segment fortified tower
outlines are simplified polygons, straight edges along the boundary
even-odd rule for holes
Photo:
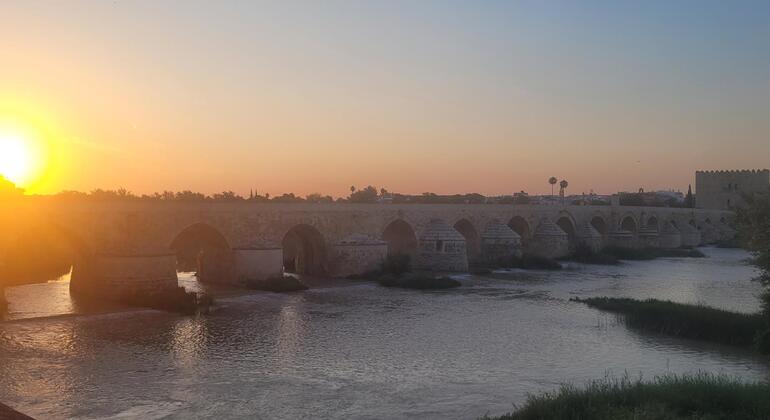
[[[742,195],[770,191],[770,170],[764,169],[762,170],[731,170],[709,171],[696,171],[696,207],[706,209],[717,209],[726,210],[743,206],[745,202]]]

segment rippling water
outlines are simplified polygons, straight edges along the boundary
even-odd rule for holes
[[[561,272],[513,271],[484,276],[461,276],[464,286],[456,290],[427,292],[387,289],[368,283],[341,284],[288,295],[261,293],[222,298],[215,313],[198,317],[182,317],[151,310],[101,314],[67,305],[66,282],[16,288],[8,291],[14,318],[72,312],[92,313],[85,315],[0,322],[0,400],[26,413],[43,418],[305,418],[469,418],[506,412],[525,400],[527,394],[553,389],[563,382],[579,383],[610,374],[654,375],[669,372],[711,371],[740,376],[747,380],[768,379],[769,362],[742,350],[631,332],[613,317],[567,299],[597,295],[665,298],[683,302],[697,302],[747,312],[758,310],[759,285],[749,280],[755,272],[742,261],[749,255],[741,251],[707,248],[708,259],[666,259],[611,267],[575,265]],[[34,308],[24,311],[25,301]]]

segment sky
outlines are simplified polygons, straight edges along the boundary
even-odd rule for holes
[[[189,189],[206,193],[222,191],[346,195],[350,187],[372,185],[400,192],[508,194],[522,190],[535,194],[550,192],[549,177],[569,180],[569,193],[675,189],[686,190],[698,169],[759,169],[770,166],[770,4],[766,1],[322,1],[67,1],[0,1],[0,127],[17,132],[35,156],[22,186],[35,193],[123,187],[137,193]]]

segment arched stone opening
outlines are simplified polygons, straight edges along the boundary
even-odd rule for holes
[[[7,310],[11,310],[20,302],[13,297],[18,293],[25,295],[42,293],[46,294],[51,293],[58,295],[62,292],[66,292],[70,287],[73,273],[87,273],[92,254],[90,247],[77,235],[68,230],[53,224],[45,224],[28,228],[10,242],[0,260],[5,263],[0,265],[0,320],[5,319]],[[17,308],[22,312],[39,310],[47,313],[52,309],[45,298],[39,301],[44,305],[37,308],[33,300],[32,307]],[[24,286],[58,280],[55,285],[47,286],[43,289],[21,290]],[[8,300],[6,300],[6,288],[11,288],[8,294]],[[73,299],[72,306],[77,306]]]
[[[465,238],[466,244],[466,250],[468,261],[473,262],[479,258],[481,253],[481,241],[480,236],[471,222],[466,219],[462,219],[455,223],[453,227]]]
[[[571,250],[574,250],[577,244],[576,230],[574,225],[571,219],[566,216],[562,216],[557,220],[556,225],[564,231],[567,235],[568,240],[569,244]]]
[[[86,262],[92,252],[83,240],[77,235],[68,230],[53,224],[47,224],[33,227],[20,234],[7,250],[0,275],[0,286],[11,286],[46,282],[52,280],[66,278],[76,266]]]
[[[637,223],[635,219],[631,216],[630,215],[623,218],[621,224],[621,230],[628,231],[628,232],[637,233],[638,229]]]
[[[522,244],[526,245],[530,241],[531,237],[531,232],[529,224],[523,217],[519,216],[515,216],[509,221],[508,226],[521,237]]]
[[[177,234],[169,246],[175,252],[177,264],[177,272],[197,272],[198,279],[204,282],[229,282],[233,269],[232,250],[227,240],[217,229],[206,223],[196,223],[184,229]]]
[[[653,216],[651,216],[647,221],[647,228],[653,230],[658,231],[659,229],[659,223],[657,217]]]
[[[608,227],[606,222],[604,218],[600,216],[595,216],[591,219],[590,223],[594,229],[598,232],[603,236],[607,235],[608,231]]]
[[[411,225],[403,220],[399,219],[389,223],[383,232],[382,237],[387,244],[388,252],[388,256],[406,255],[413,259],[416,257],[418,245],[417,235]]]
[[[322,276],[327,275],[328,271],[326,265],[326,248],[324,236],[315,227],[305,224],[301,224],[293,227],[286,233],[282,241],[284,271],[290,273],[315,276]]]

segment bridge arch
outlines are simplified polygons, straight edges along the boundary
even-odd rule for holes
[[[469,261],[474,261],[481,255],[481,241],[479,233],[472,223],[467,218],[462,218],[455,223],[453,227],[465,238],[466,244],[466,253]]]
[[[230,278],[234,264],[231,247],[224,235],[216,228],[205,222],[196,222],[184,228],[176,234],[168,246],[176,254],[176,266],[177,272],[196,272],[199,280],[203,282],[227,282]]]
[[[522,241],[522,244],[526,244],[531,238],[531,231],[530,224],[521,216],[516,216],[512,217],[508,223],[508,226],[520,236]]]
[[[572,248],[576,247],[577,243],[576,230],[576,225],[573,218],[567,213],[562,213],[558,219],[557,218],[556,225],[560,228],[568,235],[568,239],[570,247]]]
[[[5,264],[0,272],[0,292],[3,286],[10,286],[44,282],[57,279],[70,273],[92,256],[93,252],[90,246],[78,235],[70,230],[52,222],[47,222],[27,227],[15,236],[6,250],[3,260]]]
[[[646,226],[648,229],[652,229],[656,231],[660,230],[659,229],[659,223],[658,219],[654,214],[647,219]]]
[[[298,224],[289,229],[284,236],[282,242],[284,271],[286,272],[304,275],[323,276],[328,274],[326,256],[326,243],[324,238],[318,229],[308,224]]]
[[[631,214],[628,214],[621,219],[620,228],[622,230],[628,231],[634,233],[638,233],[638,223],[635,217]]]
[[[608,225],[604,217],[600,215],[594,215],[590,221],[590,223],[594,229],[598,232],[603,236],[607,235],[609,230]]]
[[[390,222],[383,231],[382,238],[387,244],[389,256],[404,255],[409,255],[413,260],[417,253],[418,241],[414,228],[407,222],[402,219],[397,219]]]

